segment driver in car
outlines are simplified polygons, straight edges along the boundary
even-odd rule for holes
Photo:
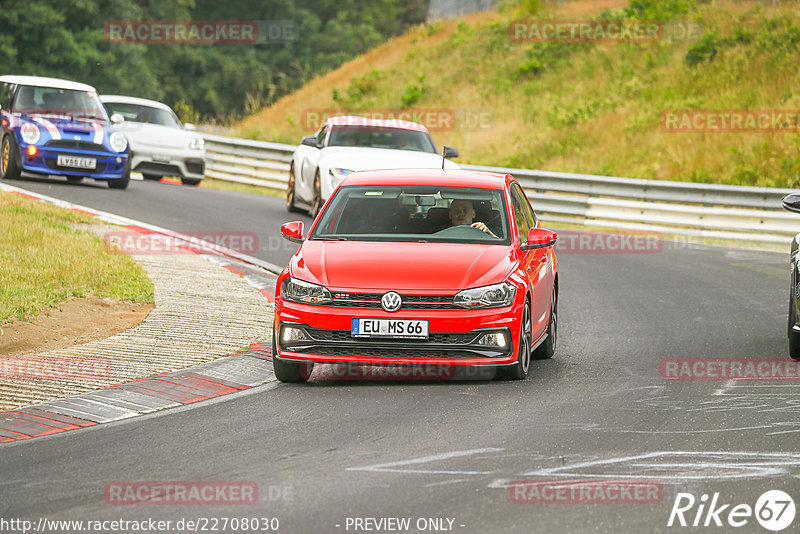
[[[449,207],[448,213],[452,226],[467,225],[478,229],[496,238],[497,236],[489,229],[485,223],[481,222],[473,222],[476,214],[472,201],[464,199],[457,199],[452,201]]]

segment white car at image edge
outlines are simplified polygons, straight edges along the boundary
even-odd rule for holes
[[[159,180],[165,176],[176,176],[181,178],[183,185],[197,186],[203,179],[205,171],[205,150],[203,137],[195,132],[192,123],[183,125],[169,106],[153,100],[117,95],[101,95],[100,99],[109,114],[120,114],[126,120],[116,128],[126,135],[131,147],[132,157],[132,171],[141,173],[145,179]]]
[[[307,210],[313,217],[317,214],[332,192],[345,177],[354,171],[412,168],[436,168],[459,169],[458,165],[444,158],[458,156],[458,151],[451,147],[445,147],[443,155],[438,152],[427,128],[421,124],[400,120],[378,120],[355,116],[336,116],[328,119],[314,135],[304,137],[292,157],[286,197],[287,211]]]

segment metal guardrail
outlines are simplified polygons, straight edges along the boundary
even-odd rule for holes
[[[791,189],[722,185],[623,178],[522,169],[465,165],[461,168],[512,174],[519,180],[537,212],[545,222],[554,221],[622,229],[652,231],[709,238],[743,240],[764,243],[787,243],[790,237],[800,232],[800,217],[782,210],[781,201],[784,196],[795,191]],[[211,178],[265,187],[283,191],[288,181],[289,162],[296,146],[247,140],[204,134],[207,156],[207,176]]]

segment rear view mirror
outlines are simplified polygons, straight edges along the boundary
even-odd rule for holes
[[[449,146],[444,145],[446,146],[443,146],[443,157],[446,158],[455,158],[459,157],[459,152],[456,148]]]
[[[306,136],[302,138],[301,143],[303,145],[318,148],[317,140],[315,136],[311,135],[312,136]]]
[[[282,225],[280,230],[283,237],[288,240],[292,242],[299,243],[303,243],[303,237],[304,223],[301,221],[292,221],[294,222],[289,222]]]
[[[800,213],[800,193],[794,193],[785,197],[782,202],[783,207],[788,210],[794,212]]]
[[[542,248],[551,246],[555,244],[557,239],[557,233],[541,228],[531,228],[527,237],[527,242],[521,246],[522,250],[528,250]]]

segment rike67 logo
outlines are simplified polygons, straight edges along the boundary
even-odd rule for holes
[[[757,499],[754,507],[744,503],[736,504],[726,503],[720,500],[720,493],[715,491],[709,500],[709,494],[704,494],[698,499],[691,493],[679,492],[676,497],[666,526],[719,527],[737,528],[750,524],[753,517],[763,528],[775,532],[781,531],[793,524],[796,511],[795,504],[791,496],[780,490],[771,490],[765,492]]]

